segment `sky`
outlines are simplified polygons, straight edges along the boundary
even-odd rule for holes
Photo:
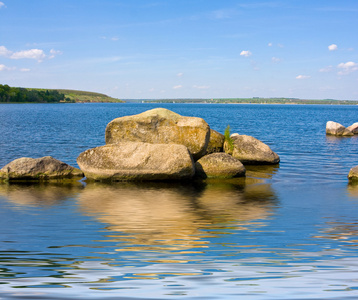
[[[72,89],[99,92],[120,99],[202,98],[288,97],[306,99],[325,99],[358,100],[358,0],[156,0],[0,0],[0,83],[18,87],[58,89]]]

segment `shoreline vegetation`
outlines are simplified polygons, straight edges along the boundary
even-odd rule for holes
[[[30,88],[12,87],[0,84],[0,103],[74,103],[172,103],[211,104],[287,104],[296,105],[313,104],[336,105],[358,105],[358,100],[346,100],[324,99],[305,99],[280,97],[274,98],[257,97],[247,98],[180,98],[174,99],[170,98],[166,99],[121,99],[113,98],[104,94],[94,92],[74,90],[64,89],[48,89]]]
[[[11,87],[7,85],[0,85],[0,103],[112,103],[125,103],[122,100],[110,97],[104,94],[85,91],[74,90],[64,89],[43,89],[29,88]]]
[[[129,102],[154,103],[195,103],[199,104],[203,103],[212,104],[295,104],[299,105],[306,104],[314,104],[337,105],[358,105],[358,100],[346,100],[324,99],[310,99],[288,98],[281,97],[279,98],[268,98],[255,97],[251,98],[222,98],[200,99],[150,99],[146,100],[142,99],[130,100],[123,100]]]

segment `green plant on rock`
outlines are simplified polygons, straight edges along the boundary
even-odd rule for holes
[[[231,151],[229,152],[233,151],[234,148],[234,144],[233,139],[229,136],[231,135],[230,132],[230,125],[228,125],[225,130],[224,134],[224,138],[229,150]]]

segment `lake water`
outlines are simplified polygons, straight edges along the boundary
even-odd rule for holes
[[[70,184],[0,184],[0,299],[218,299],[358,299],[358,186],[348,184],[347,176],[350,168],[358,164],[358,136],[346,138],[326,137],[324,124],[331,119],[347,126],[358,121],[358,106],[227,105],[161,104],[13,104],[0,106],[0,167],[19,157],[39,157],[49,155],[75,166],[77,157],[83,150],[104,144],[104,133],[107,123],[117,117],[139,113],[155,107],[165,107],[185,116],[197,116],[205,119],[213,129],[223,132],[229,123],[232,131],[253,136],[266,143],[281,156],[280,166],[248,167],[247,178],[222,182],[164,183],[125,183],[107,184],[78,182]]]

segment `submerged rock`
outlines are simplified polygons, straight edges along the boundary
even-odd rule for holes
[[[113,120],[107,125],[105,137],[106,144],[112,144],[126,142],[141,142],[155,144],[178,144],[186,146],[196,160],[205,155],[209,141],[210,135],[210,127],[202,118],[192,117],[185,117],[164,108],[156,108],[137,115],[121,117]]]
[[[327,135],[344,136],[352,136],[354,135],[352,131],[346,128],[342,125],[336,122],[330,121],[329,120],[326,124],[326,133]]]
[[[349,180],[356,180],[354,181],[358,180],[358,166],[354,166],[356,167],[353,167],[350,171],[348,175]]]
[[[214,130],[210,129],[210,137],[206,153],[207,154],[215,153],[219,152],[223,152],[223,147],[225,138],[224,135]]]
[[[77,177],[83,177],[83,172],[80,170],[69,165],[54,158],[50,156],[38,158],[37,159],[25,157],[17,159],[11,162],[5,166],[0,170],[0,178],[7,180],[42,180],[57,179]]]
[[[195,163],[196,176],[203,178],[230,178],[244,176],[246,171],[244,166],[240,161],[228,154],[224,153],[213,153],[204,156]]]
[[[176,144],[154,144],[138,142],[125,142],[117,144],[107,145],[87,150],[79,155],[77,162],[83,172],[88,179],[99,180],[125,181],[128,180],[174,180],[187,179],[193,177],[195,172],[192,158],[188,150],[185,146]]]
[[[225,141],[224,146],[225,152],[231,155],[235,158],[239,160],[244,164],[276,164],[280,162],[280,158],[275,152],[271,150],[269,146],[255,138],[251,136],[235,134],[231,135],[232,143],[233,143],[231,148],[228,141]]]

